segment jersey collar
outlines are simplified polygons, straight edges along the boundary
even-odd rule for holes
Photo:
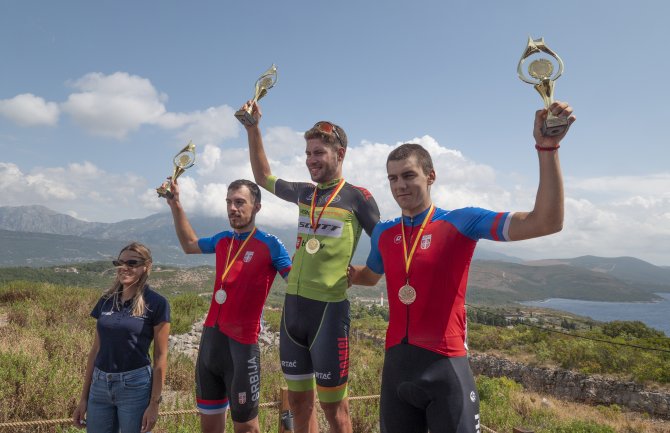
[[[326,189],[331,188],[338,184],[340,180],[340,178],[338,178],[325,182],[316,184],[319,189]]]
[[[423,221],[427,215],[430,209],[429,205],[425,210],[418,214],[412,217],[401,215],[401,218],[403,218],[403,223],[407,226],[413,226],[420,225]]]
[[[240,233],[239,233],[234,230],[232,230],[233,236],[233,238],[237,239],[242,240],[246,239],[253,230],[253,226],[252,229],[248,231]]]

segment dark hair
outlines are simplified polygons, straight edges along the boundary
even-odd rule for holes
[[[427,175],[434,169],[432,159],[428,151],[419,144],[411,143],[405,143],[394,149],[390,153],[387,158],[387,166],[389,161],[397,161],[406,159],[414,155],[424,174]]]
[[[261,203],[261,193],[260,189],[257,184],[251,181],[244,179],[239,179],[230,183],[228,187],[228,191],[237,190],[244,186],[246,186],[249,190],[253,199],[253,204]]]
[[[316,123],[313,127],[304,133],[304,137],[306,140],[315,138],[319,138],[326,144],[336,149],[341,146],[346,150],[348,141],[347,136],[343,129],[340,126],[328,121],[321,121]],[[332,125],[334,132],[330,133],[323,131],[320,127],[321,124],[327,124]]]

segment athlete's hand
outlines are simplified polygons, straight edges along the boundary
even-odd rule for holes
[[[158,416],[158,404],[151,402],[145,411],[142,420],[141,429],[141,433],[145,433],[150,431],[155,426]]]
[[[539,110],[535,113],[535,117],[533,135],[536,141],[536,144],[541,147],[556,147],[566,134],[569,129],[569,126],[563,134],[551,137],[543,136],[541,130],[543,123],[547,116],[548,110],[557,117],[564,117],[568,119],[568,124],[570,125],[577,119],[573,114],[573,109],[567,102],[556,101],[550,105],[549,109],[545,109]]]
[[[166,197],[167,204],[171,207],[175,206],[175,205],[179,204],[179,188],[178,183],[176,179],[172,180],[169,176],[166,181],[161,185],[164,188],[170,186],[170,190],[172,194],[172,198]]]
[[[348,285],[350,288],[353,284],[357,284],[361,278],[363,274],[363,270],[367,267],[359,265],[351,265],[351,263],[348,267],[347,272]]]
[[[260,122],[262,115],[261,109],[258,103],[252,100],[249,100],[240,108],[247,111],[249,107],[252,107],[251,114],[256,119],[256,124],[251,126],[244,125],[247,130],[253,128],[257,128]]]
[[[79,401],[79,402],[72,415],[72,423],[76,428],[83,429],[86,427],[85,422],[85,417],[87,410],[87,401],[83,399]]]

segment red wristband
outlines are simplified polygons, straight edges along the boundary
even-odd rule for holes
[[[535,148],[539,151],[552,151],[557,150],[560,148],[560,144],[554,147],[542,147],[537,144],[536,143]]]

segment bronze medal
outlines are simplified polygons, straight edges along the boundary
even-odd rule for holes
[[[404,218],[401,214],[401,236],[403,248],[403,255],[405,263],[406,284],[399,289],[398,294],[399,300],[404,304],[408,306],[415,302],[417,296],[416,291],[409,283],[410,268],[412,260],[416,251],[417,246],[426,226],[430,223],[432,216],[435,210],[435,207],[432,203],[422,223],[418,234],[408,254],[408,247],[405,238]]]
[[[411,305],[416,299],[416,291],[411,285],[407,284],[400,288],[399,293],[398,291],[398,296],[401,302],[406,305]]]
[[[227,298],[227,294],[225,290],[221,289],[220,289],[216,291],[215,296],[215,301],[219,304],[224,304]]]
[[[305,248],[307,253],[311,254],[315,254],[320,248],[320,242],[319,240],[315,238],[310,238],[306,243]]]

